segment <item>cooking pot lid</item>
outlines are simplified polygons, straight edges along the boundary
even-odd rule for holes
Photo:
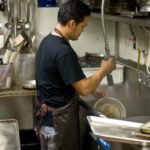
[[[118,100],[114,98],[108,97],[104,98],[102,98],[96,101],[96,104],[95,102],[94,107],[95,111],[96,111],[104,115],[109,118],[125,118],[126,116],[126,110],[123,104]]]

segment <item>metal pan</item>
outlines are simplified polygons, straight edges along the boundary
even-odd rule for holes
[[[133,144],[141,145],[145,146],[149,146],[150,144],[150,140],[142,137],[139,138],[137,135],[141,134],[140,131],[140,127],[142,124],[143,123],[139,123],[127,121],[117,119],[103,118],[98,117],[94,116],[87,116],[87,119],[91,128],[93,134],[97,137],[103,138],[104,140],[108,140],[108,141],[124,143]]]
[[[0,150],[20,150],[20,142],[19,133],[18,122],[14,119],[9,119],[5,120],[0,120]]]
[[[110,97],[105,97],[107,98],[102,98],[96,101],[96,102],[93,107],[94,107],[94,110],[98,113],[100,113],[104,115],[109,118],[126,118],[126,110],[123,104],[118,100],[114,98]]]

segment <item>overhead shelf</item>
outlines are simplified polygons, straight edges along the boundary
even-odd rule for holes
[[[127,17],[116,15],[105,14],[104,18],[106,19],[106,20],[119,22],[131,24],[144,26],[149,27],[150,27],[150,18],[143,18],[145,17],[141,18],[133,18]],[[100,13],[92,13],[92,17],[101,18],[101,17]]]

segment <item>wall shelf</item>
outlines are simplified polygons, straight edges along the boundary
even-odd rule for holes
[[[149,27],[150,27],[150,18],[143,18],[145,17],[141,18],[135,18],[125,17],[117,15],[104,14],[106,15],[104,16],[106,20],[119,22],[131,24],[144,26]],[[100,13],[92,13],[92,15],[90,16],[97,18],[101,18],[101,17]]]
[[[36,90],[35,89],[31,89],[27,90],[29,89],[25,89],[21,87],[16,86],[18,87],[11,88],[13,89],[5,90],[0,90],[0,97],[9,97],[24,96],[35,96],[36,94]]]

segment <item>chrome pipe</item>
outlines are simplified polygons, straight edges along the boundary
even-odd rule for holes
[[[106,1],[102,0],[101,5],[101,16],[102,28],[103,34],[105,45],[106,58],[107,60],[110,56],[110,51],[108,42],[106,34],[105,26],[104,19],[104,6],[105,2]],[[108,74],[107,77],[107,81],[109,86],[113,85],[114,83],[113,84],[113,79],[111,74]]]

